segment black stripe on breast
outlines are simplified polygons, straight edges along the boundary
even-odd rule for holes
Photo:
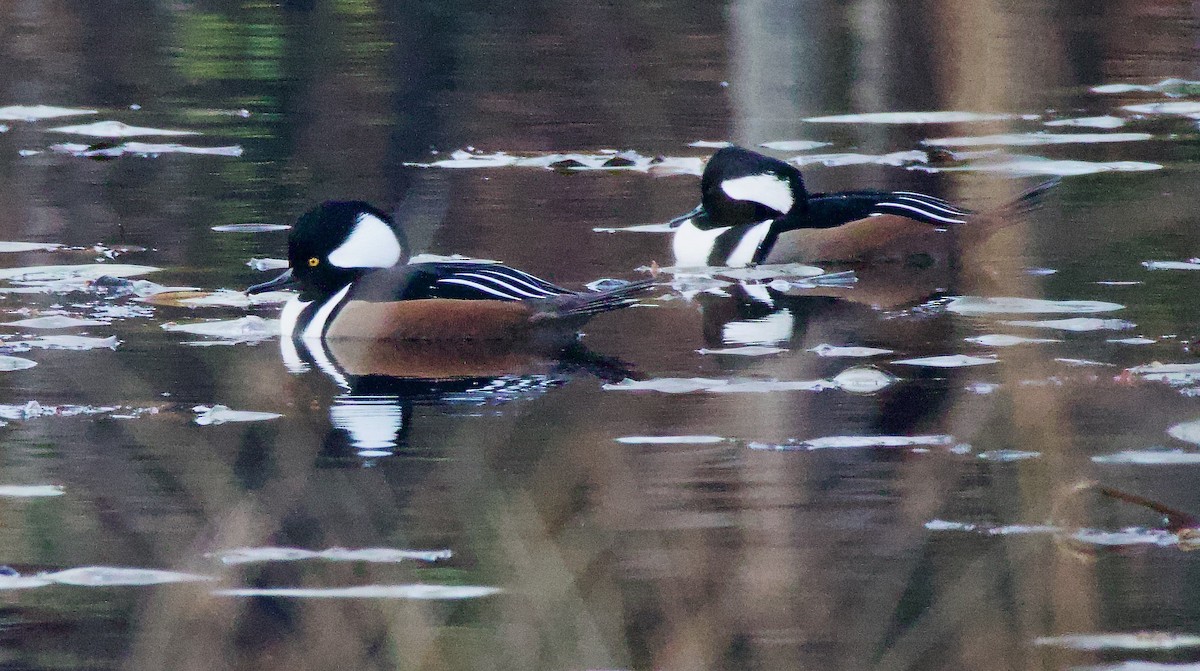
[[[717,236],[710,251],[707,261],[709,266],[722,266],[726,265],[730,256],[744,236],[752,227],[751,225],[733,226],[733,227]]]

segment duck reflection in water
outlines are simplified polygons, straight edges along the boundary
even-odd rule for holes
[[[594,315],[634,305],[637,295],[653,286],[652,279],[618,284],[600,291],[575,292],[496,262],[462,261],[410,263],[405,232],[386,214],[360,201],[328,201],[302,215],[288,236],[288,270],[273,280],[249,288],[249,294],[293,286],[300,292],[284,306],[281,316],[281,349],[286,366],[295,373],[317,367],[346,391],[330,409],[335,428],[345,432],[360,455],[382,456],[404,437],[413,402],[432,400],[480,404],[537,395],[562,383],[567,372],[584,369],[606,375],[630,376],[624,365],[590,354],[578,342],[577,329]]]
[[[525,342],[520,347],[504,342],[365,340],[281,340],[281,351],[288,370],[298,375],[317,370],[341,390],[328,407],[332,429],[321,452],[325,463],[343,463],[388,456],[408,448],[415,406],[430,406],[479,412],[498,405],[535,399],[577,377],[592,376],[609,383],[642,376],[625,362],[591,352],[573,337],[535,347]]]

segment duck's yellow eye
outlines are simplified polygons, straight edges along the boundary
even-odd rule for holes
[[[318,266],[320,262],[319,258],[315,257],[310,257],[307,262],[309,267],[314,267]]]

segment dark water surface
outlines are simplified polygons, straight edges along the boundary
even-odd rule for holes
[[[1200,329],[1196,175],[1200,94],[1196,71],[1197,20],[1193,2],[789,1],[517,4],[328,2],[71,3],[18,0],[0,3],[0,116],[0,230],[0,240],[62,245],[0,254],[0,268],[103,264],[29,277],[0,270],[0,322],[67,316],[90,324],[0,324],[0,401],[0,566],[0,669],[485,669],[1051,669],[1200,660],[1200,555],[1193,553],[1200,463],[1200,372],[1149,364],[1196,364]],[[671,259],[667,235],[592,230],[663,221],[695,205],[701,140],[746,144],[812,139],[828,146],[772,152],[803,164],[811,191],[869,186],[925,190],[978,208],[998,203],[1051,174],[1066,175],[1042,211],[963,251],[952,266],[856,268],[857,284],[804,290],[677,279],[641,307],[596,319],[569,357],[514,357],[476,348],[397,348],[388,380],[320,367],[290,371],[272,333],[278,305],[193,306],[146,296],[166,288],[239,289],[268,277],[247,262],[282,257],[287,233],[238,225],[286,223],[324,197],[362,198],[396,210],[418,251],[496,258],[572,287]],[[1045,132],[1099,135],[1057,145],[1014,146],[1004,137],[947,149],[983,155],[875,157],[924,148],[922,140]],[[805,122],[816,116],[908,111],[1011,113],[1011,118],[911,124]],[[599,163],[607,150],[635,152],[640,169],[552,169],[511,164],[559,152]],[[52,129],[101,121],[201,134],[103,138]],[[775,383],[846,379],[846,370],[887,384],[871,393]],[[999,359],[948,369],[895,362],[947,354]],[[950,296],[1038,298],[1086,305],[996,306]],[[449,159],[456,150],[492,159],[493,167],[413,167]],[[871,358],[818,356],[819,345],[885,348]],[[963,339],[998,334],[1053,340],[1005,347]],[[177,326],[230,320],[226,338],[177,330]],[[1076,331],[1005,322],[1101,319]],[[15,105],[95,111],[56,118]],[[1045,122],[1106,116],[1100,128]],[[661,390],[624,390],[626,376]]]

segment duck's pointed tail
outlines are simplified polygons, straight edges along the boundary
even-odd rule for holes
[[[1025,191],[1012,201],[998,209],[995,213],[1003,215],[1016,215],[1025,214],[1039,208],[1044,204],[1045,196],[1063,181],[1059,176],[1045,181]]]
[[[546,299],[543,308],[532,317],[532,321],[540,321],[586,317],[630,306],[637,302],[637,296],[651,288],[658,282],[654,279],[645,279],[631,282],[615,288],[597,292],[574,293]]]

